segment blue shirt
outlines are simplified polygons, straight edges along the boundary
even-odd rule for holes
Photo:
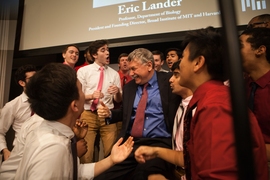
[[[158,84],[157,80],[157,76],[156,72],[155,72],[152,78],[149,80],[147,88],[148,96],[147,103],[145,111],[145,119],[144,124],[143,137],[153,138],[160,137],[171,137],[171,135],[167,130],[166,124],[164,118],[162,106],[160,93]],[[133,110],[132,112],[131,119],[129,127],[128,132],[131,132],[131,130],[135,117],[138,104],[142,95],[143,88],[143,84],[142,86],[138,86],[133,106]]]

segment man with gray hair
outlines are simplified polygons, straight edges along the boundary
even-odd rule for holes
[[[123,123],[119,136],[125,139],[131,135],[134,137],[134,147],[133,152],[141,145],[146,145],[172,148],[172,141],[171,141],[174,118],[177,109],[181,99],[176,95],[172,94],[169,83],[169,78],[171,77],[171,73],[160,73],[155,71],[154,66],[154,59],[152,53],[148,50],[143,48],[139,48],[130,53],[128,57],[130,74],[134,79],[124,86],[123,95],[123,103],[121,109],[111,110],[102,103],[98,108],[98,115],[103,118],[107,118],[109,123],[114,123],[122,119]],[[132,153],[125,161],[106,171],[95,179],[145,179],[173,179],[173,175],[174,166],[160,159],[154,159],[144,164],[138,164],[134,158],[134,153]]]

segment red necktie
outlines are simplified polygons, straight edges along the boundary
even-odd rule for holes
[[[104,67],[101,67],[99,68],[100,72],[100,76],[98,85],[97,90],[100,90],[101,92],[103,83],[104,75]],[[90,108],[90,110],[95,111],[96,109],[96,107],[98,103],[99,99],[95,99],[95,101],[94,99]]]
[[[138,104],[135,119],[132,128],[131,132],[131,136],[136,137],[142,137],[144,125],[145,115],[145,111],[148,97],[147,88],[148,84],[147,82],[144,86],[141,98]]]

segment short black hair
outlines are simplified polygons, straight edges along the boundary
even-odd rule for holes
[[[68,66],[61,63],[50,63],[45,66],[39,71],[34,75],[26,86],[26,93],[29,98],[28,100],[33,111],[38,115],[42,117],[47,120],[54,121],[59,119],[65,116],[72,101],[79,99],[79,93],[77,85],[77,78],[76,73],[73,69]]]
[[[121,53],[118,58],[118,63],[120,63],[120,59],[123,57],[128,57],[128,54],[126,53]]]
[[[97,54],[99,48],[105,45],[107,45],[110,43],[106,40],[98,40],[94,41],[91,43],[90,44],[88,48],[89,48],[89,52],[93,60],[94,60],[96,59],[92,56],[95,54]]]
[[[266,48],[266,58],[269,63],[270,63],[270,28],[259,27],[257,28],[245,29],[247,30],[243,31],[241,35],[249,35],[248,39],[247,37],[247,42],[251,44],[251,46],[253,49],[257,49],[261,46],[264,45]]]
[[[65,46],[63,50],[62,49],[62,53],[66,53],[69,47],[75,47],[80,53],[79,47],[77,45],[73,44]]]
[[[174,62],[171,68],[171,70],[172,72],[177,69],[179,69],[180,71],[180,69],[179,65],[181,61],[177,61],[175,62]]]
[[[175,51],[178,57],[179,60],[182,56],[182,51],[178,48],[170,48],[166,49],[165,53],[167,57],[167,54],[171,51]]]
[[[264,21],[270,21],[270,14],[262,14],[257,16],[256,16],[252,19],[257,18],[259,19],[257,20]]]
[[[155,50],[151,52],[153,53],[151,54],[156,55],[160,55],[161,62],[162,61],[164,61],[164,55],[161,51],[157,50]]]
[[[189,44],[189,51],[190,53],[188,59],[191,61],[200,56],[203,56],[205,59],[205,63],[207,67],[208,72],[212,78],[211,79],[225,81],[226,77],[223,58],[223,50],[222,37],[218,30],[212,27],[208,27],[204,29],[200,29],[188,32],[184,39],[182,43],[183,47],[187,47]]]
[[[86,53],[89,52],[89,48],[88,47],[84,50],[84,54],[88,54]]]
[[[19,67],[15,73],[15,80],[17,84],[18,84],[18,83],[20,80],[26,82],[26,74],[27,72],[31,72],[36,71],[36,67],[34,65],[28,64],[26,65],[22,65],[24,66]]]

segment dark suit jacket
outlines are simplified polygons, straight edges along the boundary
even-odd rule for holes
[[[173,126],[174,120],[175,115],[181,99],[180,96],[173,94],[169,84],[169,80],[173,73],[157,72],[157,77],[163,109],[165,124],[166,122],[167,129],[169,133],[172,133]],[[122,107],[120,109],[112,110],[112,118],[109,123],[114,123],[122,120],[122,128],[119,137],[126,137],[127,135],[126,133],[130,122],[133,106],[138,85],[138,84],[135,83],[135,80],[132,80],[124,86]]]

